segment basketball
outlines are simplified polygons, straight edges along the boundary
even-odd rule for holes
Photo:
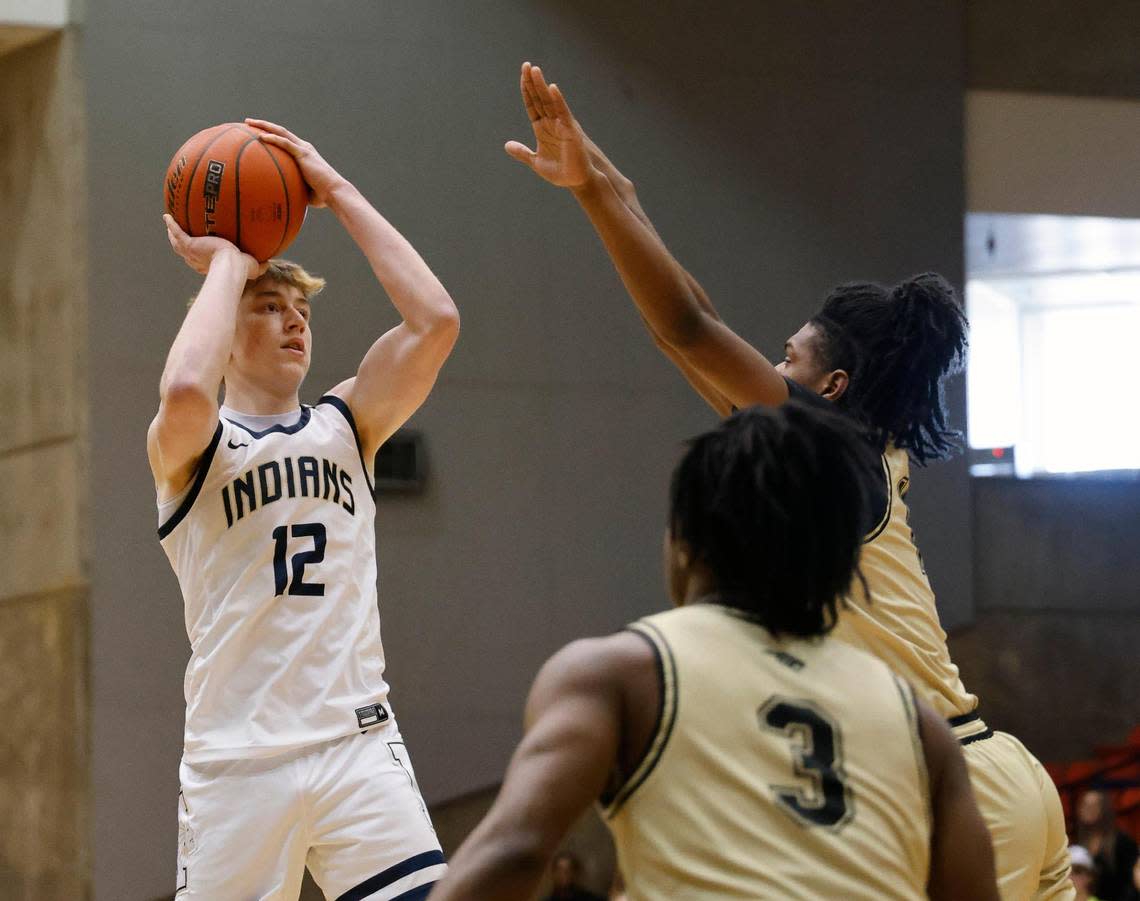
[[[213,235],[224,238],[262,262],[281,253],[297,237],[308,206],[308,188],[296,163],[288,152],[258,140],[261,132],[242,123],[226,123],[200,131],[184,143],[174,155],[167,169],[164,187],[165,209],[186,233],[195,237]]]

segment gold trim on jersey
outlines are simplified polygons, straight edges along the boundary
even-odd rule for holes
[[[626,627],[645,638],[654,650],[662,695],[662,699],[655,731],[647,751],[638,766],[616,793],[611,801],[602,808],[605,817],[612,818],[652,773],[663,753],[674,728],[677,712],[677,672],[674,657],[666,639],[654,625],[641,621]]]

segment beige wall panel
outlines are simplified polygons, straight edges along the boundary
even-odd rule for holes
[[[5,726],[0,732],[0,873],[0,901],[38,901],[85,898],[89,876],[86,856],[87,766],[87,696],[82,687],[86,671],[86,599],[82,592],[62,592],[7,600],[0,605],[0,708]]]
[[[79,374],[84,361],[83,332],[83,216],[84,206],[82,98],[76,71],[74,36],[62,35],[0,58],[0,207],[5,213],[0,219],[0,394],[6,401],[9,422],[0,438],[0,452],[77,433],[81,421]]]
[[[0,494],[0,546],[4,547],[5,565],[0,568],[0,608],[6,598],[79,585],[83,581],[79,502],[79,453],[77,441],[66,442],[0,457],[0,484],[5,488]]]
[[[0,56],[6,55],[45,38],[56,33],[55,28],[51,28],[5,23],[0,25]]]
[[[1140,181],[1134,176],[1140,166],[1140,101],[1054,96],[992,91],[969,91],[966,102],[967,207],[969,211],[1103,216],[1132,218],[1140,216]]]

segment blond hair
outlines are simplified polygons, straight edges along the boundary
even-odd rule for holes
[[[265,272],[255,279],[247,280],[244,291],[264,282],[272,281],[292,286],[301,291],[305,299],[309,300],[324,289],[326,285],[326,279],[311,274],[298,264],[284,259],[271,259]],[[191,307],[196,299],[196,295],[187,300],[187,308]]]
[[[248,281],[245,289],[266,281],[273,281],[293,286],[300,290],[307,301],[324,289],[326,282],[324,278],[310,274],[299,264],[283,259],[271,259],[265,272],[256,279]]]

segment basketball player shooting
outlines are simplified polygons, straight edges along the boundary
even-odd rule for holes
[[[673,474],[665,552],[668,591],[677,609],[649,616],[615,635],[573,642],[551,657],[535,679],[526,708],[525,732],[492,809],[458,852],[430,901],[530,899],[548,861],[579,815],[600,798],[630,899],[896,899],[997,900],[990,839],[973,799],[961,752],[947,724],[879,659],[826,636],[836,620],[838,600],[855,576],[863,533],[874,515],[878,461],[851,423],[832,412],[793,403],[777,409],[751,408],[694,440]]]
[[[218,237],[191,237],[165,216],[168,238],[176,254],[206,278],[171,347],[160,384],[160,407],[148,431],[148,453],[157,488],[161,542],[182,587],[191,655],[185,678],[186,711],[184,753],[180,770],[178,899],[296,899],[306,864],[329,899],[422,899],[446,867],[387,697],[377,604],[372,461],[380,445],[424,403],[458,336],[459,316],[450,296],[418,253],[380,213],[306,141],[270,121],[247,119],[263,140],[293,155],[311,191],[311,206],[329,208],[363,253],[403,321],[374,341],[354,373],[309,407],[298,400],[312,355],[311,300],[325,282],[286,260],[262,264]]]
[[[673,257],[642,208],[633,185],[584,133],[558,87],[547,83],[540,69],[525,63],[521,75],[522,97],[535,134],[536,150],[511,140],[504,149],[546,181],[570,190],[596,230],[654,342],[720,416],[751,405],[778,406],[793,398],[838,410],[862,427],[881,460],[883,516],[864,541],[860,564],[866,580],[853,586],[853,602],[842,609],[836,635],[884,660],[949,721],[964,750],[975,794],[993,840],[1001,894],[1007,900],[1073,898],[1062,809],[1056,788],[1039,762],[1014,736],[990,729],[980,717],[978,697],[968,692],[950,655],[931,586],[909,524],[907,503],[911,459],[921,465],[952,454],[958,434],[948,428],[941,382],[962,361],[967,325],[951,286],[935,273],[921,274],[890,288],[864,283],[841,285],[830,293],[819,312],[784,342],[784,359],[775,365],[721,319],[703,288]]]

